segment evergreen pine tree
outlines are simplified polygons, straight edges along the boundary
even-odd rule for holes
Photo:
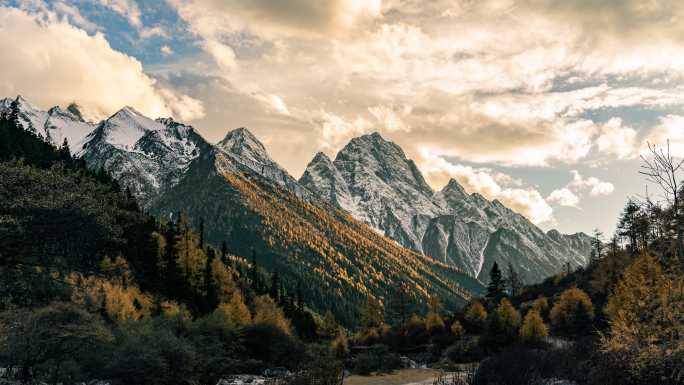
[[[279,304],[281,303],[280,288],[280,283],[279,276],[277,271],[275,271],[272,275],[271,280],[270,293],[269,293],[271,297],[275,302]]]
[[[232,266],[232,264],[228,257],[228,250],[226,241],[224,240],[221,245],[221,259],[224,263],[224,264]]]
[[[502,277],[502,274],[497,263],[495,261],[490,271],[490,281],[487,288],[486,297],[489,301],[498,302],[504,295],[505,283]]]
[[[67,164],[71,164],[72,158],[67,138],[64,138],[64,140],[61,146],[58,151],[59,157],[60,160]]]
[[[213,268],[212,270],[213,263],[216,257],[216,251],[210,246],[207,251],[207,255],[205,268],[204,275],[204,279],[206,295],[206,310],[207,312],[216,308],[219,303],[218,292],[213,276]]]
[[[202,217],[200,218],[199,231],[199,245],[200,249],[204,249],[205,235],[205,231],[204,218]]]
[[[297,308],[299,312],[303,312],[304,310],[304,304],[302,290],[301,282],[299,280],[297,283]]]
[[[257,294],[262,294],[261,287],[258,273],[257,260],[257,255],[255,250],[253,248],[252,253],[252,265],[250,271],[250,276],[251,284],[254,290]]]

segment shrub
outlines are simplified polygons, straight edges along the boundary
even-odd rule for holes
[[[250,326],[244,329],[244,343],[248,357],[260,360],[275,366],[284,366],[290,368],[296,367],[301,361],[304,355],[304,345],[296,338],[291,335],[286,333],[279,327],[275,325],[266,323],[261,323]]]
[[[380,366],[376,356],[369,352],[359,354],[353,359],[353,363],[352,367],[353,372],[360,375],[368,375],[373,372],[378,370]]]
[[[445,350],[444,356],[452,362],[457,363],[465,363],[478,361],[482,359],[484,353],[480,345],[479,338],[477,337],[463,337]]]

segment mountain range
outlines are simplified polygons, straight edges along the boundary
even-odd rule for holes
[[[490,201],[476,193],[469,194],[453,179],[440,191],[433,191],[413,161],[408,159],[400,147],[375,133],[354,138],[332,160],[323,153],[316,154],[298,181],[271,159],[262,143],[244,127],[232,130],[219,142],[211,145],[192,127],[167,118],[151,120],[128,106],[99,123],[84,122],[76,105],[42,111],[20,97],[0,100],[0,114],[11,117],[27,129],[58,146],[66,140],[73,154],[84,159],[90,168],[106,170],[136,196],[144,209],[168,220],[183,210],[198,222],[201,217],[207,229],[207,239],[216,244],[227,241],[233,252],[245,255],[259,250],[267,267],[286,272],[285,280],[316,279],[319,284],[306,287],[321,307],[330,306],[326,298],[331,290],[358,301],[370,296],[382,301],[392,283],[400,279],[412,281],[416,297],[425,298],[433,291],[445,298],[453,297],[452,304],[462,303],[472,293],[480,294],[492,263],[514,266],[526,283],[536,282],[563,269],[568,264],[573,267],[587,264],[592,239],[584,233],[566,235],[554,230],[545,232],[498,201]]]

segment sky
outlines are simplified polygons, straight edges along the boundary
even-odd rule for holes
[[[684,2],[677,0],[85,0],[0,0],[0,96],[22,95],[41,108],[77,102],[95,122],[128,105],[153,118],[167,115],[194,126],[208,141],[217,142],[232,128],[247,127],[264,143],[273,159],[298,178],[317,151],[333,156],[353,137],[375,131],[400,145],[437,191],[455,177],[466,189],[503,202],[544,229],[556,228],[568,233],[598,229],[610,235],[627,198],[659,194],[637,172],[648,142],[662,145],[669,139],[673,153],[684,154]]]

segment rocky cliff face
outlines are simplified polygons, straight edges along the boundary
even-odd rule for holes
[[[589,236],[581,233],[569,236],[556,232],[547,234],[522,216],[509,209],[498,201],[489,201],[477,193],[469,194],[455,180],[451,180],[441,191],[435,192],[427,185],[421,173],[396,144],[386,141],[377,133],[353,139],[340,151],[332,163],[325,155],[317,155],[309,164],[299,183],[319,197],[345,210],[406,247],[419,251],[435,259],[453,265],[482,280],[488,280],[488,272],[495,261],[503,266],[512,265],[527,282],[535,282],[557,272],[568,262],[574,267],[587,264]]]

